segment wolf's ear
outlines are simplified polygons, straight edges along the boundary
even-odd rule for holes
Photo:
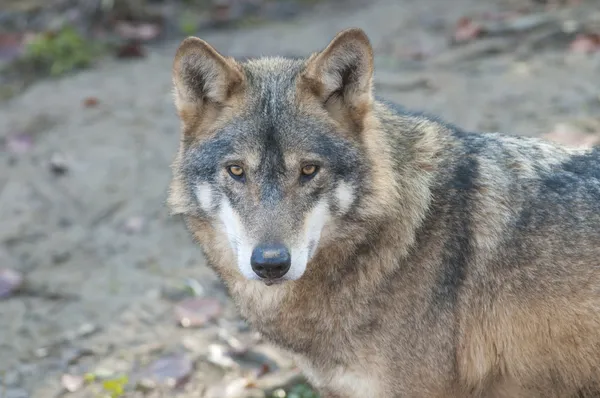
[[[234,91],[242,84],[244,77],[236,62],[232,59],[224,57],[205,41],[195,37],[187,37],[180,45],[176,52],[172,70],[172,77],[174,86],[176,107],[181,116],[199,116],[205,105],[222,105],[229,99]]]
[[[308,60],[306,69],[302,78],[308,83],[308,87],[325,103],[333,101],[341,101],[343,106],[349,107],[353,110],[359,110],[372,101],[373,52],[370,42],[365,32],[358,28],[352,28],[339,32],[324,50],[314,55]]]

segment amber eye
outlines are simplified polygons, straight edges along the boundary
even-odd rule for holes
[[[243,177],[244,175],[244,171],[242,167],[240,166],[234,165],[230,165],[232,166],[228,166],[227,169],[230,175],[234,178],[239,179]]]
[[[302,176],[305,178],[310,178],[314,176],[317,172],[318,170],[318,166],[314,165],[305,165],[301,170]]]

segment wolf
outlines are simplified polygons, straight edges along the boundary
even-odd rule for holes
[[[173,161],[168,203],[172,213],[181,215],[210,266],[223,281],[241,316],[270,342],[292,353],[309,381],[324,398],[405,397],[483,398],[600,397],[600,148],[569,148],[537,138],[493,132],[470,132],[435,117],[406,109],[374,95],[374,51],[365,31],[351,27],[338,33],[323,49],[303,58],[263,57],[241,60],[225,56],[197,36],[184,39],[175,53],[172,71],[174,104],[181,123],[180,147]]]

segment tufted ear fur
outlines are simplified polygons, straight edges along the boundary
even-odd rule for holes
[[[366,110],[372,103],[372,84],[374,65],[372,48],[369,40],[363,29],[353,28],[339,32],[324,50],[314,55],[308,60],[305,72],[302,77],[308,87],[326,106],[331,112],[339,114],[339,112],[349,113],[352,117],[360,119]]]
[[[215,108],[224,105],[230,98],[236,90],[240,88],[244,80],[244,76],[238,65],[233,59],[224,57],[205,41],[195,37],[188,37],[180,45],[176,52],[172,70],[176,108],[184,124],[191,124],[198,119],[203,117],[210,107]]]

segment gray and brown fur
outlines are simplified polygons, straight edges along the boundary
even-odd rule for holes
[[[372,91],[373,53],[367,37],[361,30],[352,29],[339,33],[326,49],[305,59],[263,58],[241,62],[222,56],[200,38],[185,39],[176,55],[173,70],[176,104],[182,123],[181,147],[175,161],[169,203],[175,214],[182,214],[209,263],[226,284],[241,313],[264,337],[295,354],[307,377],[325,398],[402,397],[452,397],[568,398],[600,396],[600,149],[569,149],[538,139],[488,133],[470,133],[426,115],[411,113],[375,98]],[[252,239],[296,242],[317,202],[327,209],[319,240],[301,277],[270,286],[239,271],[239,242],[225,231],[219,206],[226,200],[236,221]],[[310,184],[299,180],[298,171],[306,157],[323,165]],[[233,181],[223,167],[229,158],[244,164],[247,180]],[[198,186],[210,189],[199,197]]]

